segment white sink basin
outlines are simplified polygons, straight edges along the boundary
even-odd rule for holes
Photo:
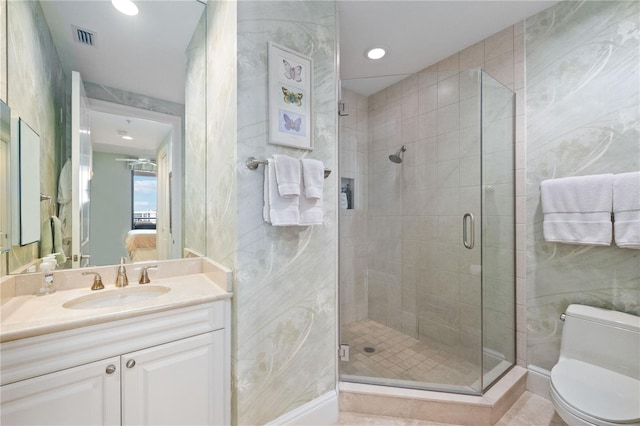
[[[89,309],[125,305],[137,302],[162,295],[167,293],[172,289],[164,286],[138,286],[120,289],[103,291],[99,290],[92,294],[83,296],[70,300],[63,304],[63,307],[69,309]]]

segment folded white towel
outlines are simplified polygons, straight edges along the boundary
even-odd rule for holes
[[[302,169],[303,191],[300,191],[308,198],[321,199],[323,196],[324,174],[324,165],[321,161],[313,159],[301,159]]]
[[[613,175],[609,174],[574,177],[546,180],[541,183],[541,193],[543,217],[543,233],[546,241],[574,244],[599,245],[606,246],[611,245],[612,231],[611,219]]]
[[[284,155],[274,155],[275,173],[275,179],[279,193],[282,197],[296,196],[300,195],[301,172],[300,171],[300,161],[294,158]]]
[[[303,226],[316,225],[323,225],[323,201],[322,197],[318,198],[310,198],[301,193],[300,198],[300,203],[299,207],[300,213],[300,220],[299,225]]]
[[[275,171],[274,160],[269,159],[265,169],[264,198],[263,218],[266,222],[270,223],[274,226],[287,226],[298,225],[300,221],[299,200],[299,196],[283,197],[278,193]]]
[[[53,251],[56,255],[56,260],[58,265],[62,265],[67,261],[64,251],[63,245],[62,224],[59,218],[55,216],[51,216],[51,225],[53,232]]]
[[[614,240],[619,247],[626,248],[640,249],[640,172],[631,172],[615,175],[613,179],[613,197],[614,227]]]

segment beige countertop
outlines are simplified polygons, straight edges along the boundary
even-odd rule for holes
[[[113,321],[231,298],[233,294],[225,290],[226,283],[216,283],[205,272],[185,275],[156,279],[149,284],[131,283],[122,290],[112,285],[105,285],[105,289],[93,291],[87,287],[58,291],[52,294],[43,296],[27,295],[15,295],[0,306],[0,343]],[[163,286],[169,288],[168,292],[146,299],[116,306],[79,309],[64,308],[64,304],[79,297],[96,294],[107,291],[125,291],[144,286]]]

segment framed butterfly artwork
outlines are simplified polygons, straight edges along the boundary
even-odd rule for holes
[[[311,59],[285,47],[270,42],[268,47],[269,91],[269,143],[289,147],[308,150],[313,150],[312,135],[312,71],[313,65]]]

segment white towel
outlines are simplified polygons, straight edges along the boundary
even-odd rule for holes
[[[301,181],[300,164],[299,160],[285,155],[274,155],[275,173],[275,179],[280,196],[285,197],[296,196],[300,195],[300,185]]]
[[[323,194],[324,176],[324,165],[321,161],[313,159],[301,159],[302,169],[303,191],[301,191],[307,198],[318,199],[322,199]]]
[[[613,197],[614,227],[614,240],[619,247],[626,248],[640,249],[640,172],[632,172],[628,173],[618,174],[613,177]]]
[[[40,253],[40,257],[43,258],[53,252],[53,233],[51,220],[50,216],[43,221],[41,228]]]
[[[61,266],[67,261],[66,256],[64,252],[63,245],[62,224],[59,218],[55,216],[51,216],[51,227],[53,231],[53,252],[55,253],[56,257],[57,264]]]
[[[58,195],[57,200],[61,210],[58,212],[62,225],[62,236],[63,242],[71,240],[72,232],[72,226],[71,222],[72,208],[71,204],[72,198],[72,166],[71,161],[69,158],[65,163],[60,173],[58,184]]]
[[[300,198],[300,220],[299,225],[303,226],[316,225],[323,225],[323,202],[322,198],[310,198],[301,193]]]
[[[300,221],[299,200],[299,196],[283,197],[280,195],[277,187],[274,160],[270,159],[265,167],[264,200],[263,217],[266,222],[270,223],[274,226],[287,226],[298,225]]]
[[[611,221],[613,174],[608,174],[574,177],[546,180],[541,183],[542,210],[544,215],[543,222],[543,233],[546,241],[574,244],[596,245],[607,246],[611,244],[612,234],[612,225]]]

